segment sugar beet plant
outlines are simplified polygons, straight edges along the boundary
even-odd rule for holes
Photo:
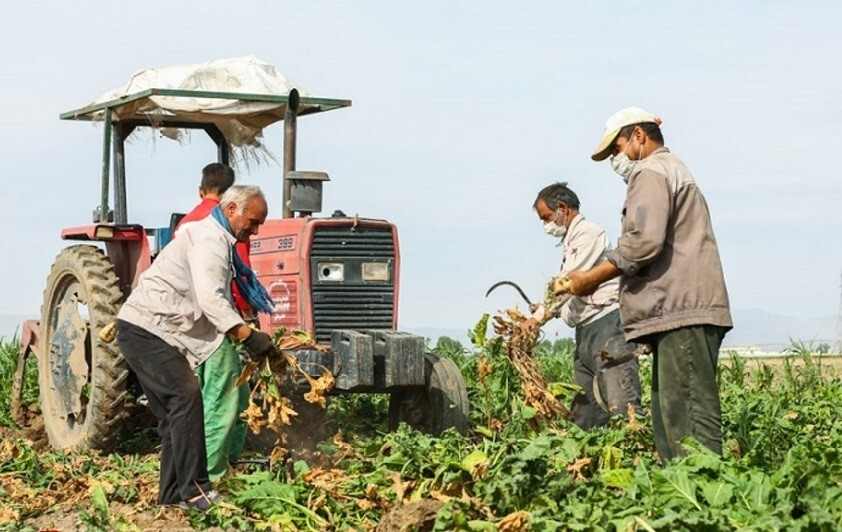
[[[744,361],[736,356],[723,362],[721,380],[727,453],[720,457],[687,440],[687,456],[663,466],[656,460],[649,419],[615,419],[609,428],[585,432],[565,422],[555,428],[530,424],[534,413],[523,403],[517,375],[507,363],[499,340],[477,341],[477,331],[470,332],[476,343],[469,351],[452,341],[440,341],[435,350],[458,361],[470,388],[474,432],[466,437],[450,432],[437,439],[403,427],[395,433],[346,430],[345,437],[322,448],[333,459],[330,469],[306,468],[295,478],[286,477],[281,483],[299,487],[298,503],[317,501],[307,506],[319,520],[297,511],[297,526],[350,528],[369,527],[399,509],[424,501],[438,502],[429,524],[437,530],[570,530],[683,530],[745,528],[765,529],[838,529],[842,524],[842,473],[837,449],[842,443],[839,421],[842,392],[838,378],[827,374],[808,352],[776,373],[766,366],[747,374]],[[567,402],[575,391],[571,381],[571,344],[543,342],[533,350],[553,388]],[[288,506],[263,507],[260,519],[293,519]],[[650,383],[648,359],[642,362],[643,382]]]
[[[214,526],[280,530],[369,529],[382,522],[400,523],[401,510],[410,510],[414,525],[437,530],[710,530],[731,529],[780,530],[839,530],[842,524],[842,381],[806,348],[796,345],[793,359],[777,369],[765,366],[750,371],[741,357],[725,357],[720,366],[725,452],[719,457],[688,439],[686,455],[663,466],[656,459],[649,417],[613,420],[610,427],[584,432],[563,419],[553,425],[535,422],[535,413],[524,403],[518,375],[507,361],[500,339],[488,338],[480,326],[468,335],[474,340],[468,349],[451,339],[441,339],[433,349],[456,360],[468,383],[474,430],[465,436],[450,431],[437,438],[404,427],[388,433],[384,422],[388,403],[382,395],[338,397],[328,406],[335,437],[323,444],[316,456],[227,477],[219,487],[229,494],[229,503],[206,513],[188,515],[194,528]],[[4,487],[11,477],[35,489],[50,485],[44,478],[23,471],[50,471],[52,453],[23,453],[0,462],[0,507],[17,509],[21,520],[33,514]],[[572,382],[572,343],[568,340],[544,341],[533,350],[551,390],[566,405],[577,391]],[[102,500],[137,505],[143,490],[119,491],[92,490],[98,499],[80,507],[81,517],[107,519]],[[119,477],[122,463],[138,463],[126,456],[100,465]],[[643,358],[640,369],[647,403],[651,364]],[[155,471],[138,475],[137,465],[125,475],[154,480]]]

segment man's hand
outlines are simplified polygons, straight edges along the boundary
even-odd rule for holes
[[[589,270],[583,271],[573,271],[566,273],[570,281],[569,293],[578,296],[587,296],[592,294],[605,282],[621,275],[623,272],[612,263],[606,260],[597,266]]]
[[[594,281],[590,275],[590,271],[572,271],[567,274],[570,281],[568,292],[576,296],[587,296],[593,294],[599,286],[600,283]]]
[[[252,330],[250,334],[242,341],[243,346],[253,358],[262,359],[281,356],[280,350],[267,333],[257,330]]]
[[[546,314],[546,309],[543,304],[538,304],[529,309],[533,312],[532,316],[522,323],[521,327],[526,333],[531,334],[537,331],[545,320]]]
[[[522,323],[521,327],[527,334],[532,334],[540,328],[540,322],[533,317],[531,317]]]

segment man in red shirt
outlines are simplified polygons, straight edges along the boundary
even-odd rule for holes
[[[249,394],[246,386],[236,387],[236,381],[242,371],[242,362],[227,337],[210,358],[196,368],[196,372],[202,392],[208,472],[211,481],[221,478],[227,470],[230,462],[238,457],[244,445],[246,427],[239,414],[247,407]],[[234,171],[228,166],[218,163],[212,163],[203,168],[199,194],[201,202],[179,222],[177,229],[186,224],[204,219],[220,202],[220,198],[235,181]],[[235,282],[231,282],[231,288],[235,307],[247,322],[254,318],[254,311],[242,295]],[[236,242],[235,252],[250,267],[249,252],[250,242]]]
[[[221,196],[235,181],[234,171],[229,167],[219,163],[212,163],[204,167],[202,180],[199,190],[200,203],[179,221],[176,229],[187,223],[203,219],[209,215],[211,210],[219,204]],[[241,295],[236,283],[231,284],[235,307],[248,322],[253,319],[253,310]],[[249,256],[250,242],[237,242],[234,249],[247,266],[251,266]]]

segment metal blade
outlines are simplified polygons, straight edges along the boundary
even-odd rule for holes
[[[532,303],[523,290],[515,283],[511,281],[507,281],[503,280],[495,283],[490,287],[486,293],[486,298],[494,290],[498,287],[503,285],[507,285],[513,287],[520,295],[528,305],[532,306]]]

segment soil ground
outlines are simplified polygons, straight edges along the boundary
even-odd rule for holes
[[[139,511],[131,506],[118,503],[112,503],[109,508],[110,515],[116,518],[122,518],[127,522],[143,531],[162,531],[185,532],[194,530],[185,518],[185,511],[177,508],[157,508],[153,510]],[[34,519],[28,521],[24,524],[39,531],[83,532],[91,529],[81,522],[77,508],[68,509],[61,506]],[[204,530],[215,531],[222,531],[218,528],[210,528]]]

